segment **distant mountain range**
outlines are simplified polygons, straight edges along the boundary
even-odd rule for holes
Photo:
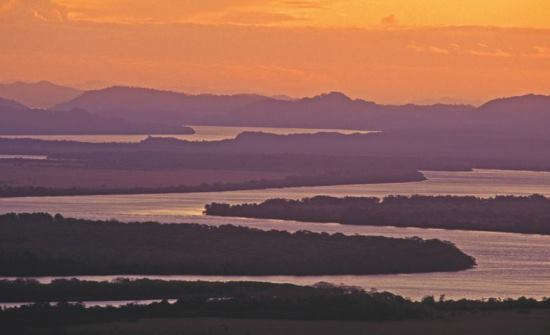
[[[494,112],[511,112],[515,113],[519,112],[526,113],[543,113],[550,112],[550,96],[530,94],[528,95],[520,96],[496,99],[488,102],[479,107],[479,111]]]
[[[194,130],[188,127],[178,126],[164,125],[160,123],[143,123],[125,120],[120,118],[106,117],[96,115],[83,110],[61,111],[52,111],[37,109],[31,109],[17,102],[0,98],[0,135],[4,135],[8,134],[12,135],[17,134],[27,135],[34,134],[193,134]]]
[[[352,99],[337,91],[304,98],[291,98],[284,96],[270,97],[252,94],[221,95],[205,94],[197,95],[143,88],[116,86],[98,90],[80,91],[44,82],[34,84],[14,83],[9,87],[13,90],[17,88],[30,94],[25,99],[12,98],[23,103],[33,96],[35,100],[41,97],[43,106],[49,91],[55,92],[50,95],[50,101],[60,100],[64,94],[71,98],[50,108],[52,117],[60,119],[70,117],[72,110],[84,120],[83,111],[96,118],[124,120],[134,125],[160,125],[185,124],[231,126],[249,126],[384,130],[399,130],[424,129],[431,132],[468,131],[519,132],[529,135],[546,131],[546,124],[550,124],[550,96],[530,95],[492,100],[478,107],[458,104],[407,105],[386,105],[360,99]]]
[[[83,109],[94,113],[142,121],[182,122],[184,119],[186,123],[211,120],[213,124],[224,124],[233,117],[234,112],[254,103],[262,101],[269,98],[263,96],[243,94],[239,95],[213,95],[209,94],[195,95],[141,88],[119,87],[113,87],[105,89],[85,92],[71,101],[57,105],[52,109],[59,110]]]
[[[430,105],[384,105],[360,99],[352,99],[339,92],[328,93],[309,98],[293,99],[282,99],[257,95],[194,95],[149,89],[125,87],[112,87],[105,89],[85,92],[73,100],[57,105],[54,109],[69,111],[75,109],[82,109],[101,115],[145,122],[177,122],[190,124],[240,126],[327,128],[382,130],[419,128],[440,129],[475,126],[495,122],[502,125],[503,117],[520,120],[526,116],[520,114],[550,111],[550,96],[531,95],[493,100],[479,107],[468,105],[438,104]],[[498,116],[485,112],[499,112]]]
[[[71,101],[57,105],[53,109],[62,110],[82,109],[101,115],[106,115],[141,121],[181,122],[191,124],[241,126],[293,127],[318,128],[383,129],[410,125],[410,119],[416,119],[422,114],[444,113],[448,116],[453,113],[476,110],[473,106],[463,105],[433,105],[429,106],[409,105],[398,106],[382,105],[359,99],[353,100],[340,92],[333,92],[309,98],[293,99],[281,99],[256,95],[195,95],[150,89],[123,87],[113,87],[106,89],[86,92]]]
[[[34,83],[16,82],[6,84],[0,84],[0,98],[15,100],[27,106],[35,108],[48,108],[60,103],[73,99],[82,94],[82,91],[77,89],[58,85],[45,81],[42,81]]]

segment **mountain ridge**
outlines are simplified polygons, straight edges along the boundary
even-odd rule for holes
[[[48,81],[29,82],[15,81],[16,82],[0,84],[0,97],[17,101],[27,106],[37,108],[49,108],[61,102],[75,98],[83,92],[74,88],[55,84]]]
[[[524,95],[507,97],[497,98],[489,101],[479,107],[478,110],[492,112],[496,111],[505,112],[514,112],[508,108],[513,107],[516,112],[521,112],[517,109],[524,109],[524,112],[550,112],[550,96],[546,95],[532,93]]]
[[[268,127],[387,130],[422,129],[441,131],[445,129],[466,129],[480,127],[500,127],[507,132],[513,129],[513,121],[528,127],[530,123],[539,128],[538,123],[550,121],[550,112],[546,118],[546,111],[550,111],[550,96],[532,94],[520,96],[493,99],[478,107],[462,104],[445,104],[441,103],[429,105],[407,104],[400,105],[382,104],[363,99],[354,99],[341,92],[333,91],[309,97],[291,99],[271,97],[255,94],[218,95],[214,94],[189,94],[159,89],[127,86],[113,86],[106,88],[87,91],[68,101],[58,104],[49,110],[58,111],[85,110],[95,115],[107,118],[115,118],[138,123],[187,124],[219,126],[247,126]],[[529,112],[537,112],[531,123]]]
[[[53,134],[57,135],[68,134],[164,134],[168,133],[179,134],[194,134],[194,129],[187,127],[170,125],[166,125],[161,123],[139,123],[117,118],[110,118],[97,115],[81,109],[74,109],[70,111],[55,111],[36,109],[32,109],[14,101],[0,98],[0,134],[6,135],[16,135]]]
[[[347,128],[354,129],[397,128],[406,126],[419,116],[405,113],[421,113],[448,112],[473,111],[475,107],[467,105],[447,105],[441,104],[422,106],[410,104],[404,105],[384,105],[361,99],[353,99],[340,92],[329,92],[310,97],[289,100],[251,94],[222,95],[206,94],[193,95],[182,93],[143,88],[115,86],[106,89],[89,91],[70,101],[57,105],[54,109],[67,111],[76,108],[84,109],[100,115],[123,118],[128,120],[174,122],[201,125],[236,126],[296,127],[311,128]],[[400,117],[406,118],[400,121]]]

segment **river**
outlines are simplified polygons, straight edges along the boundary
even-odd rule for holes
[[[212,126],[190,126],[195,130],[195,134],[184,135],[172,134],[153,135],[157,137],[168,137],[191,141],[215,141],[235,138],[239,134],[246,131],[263,132],[282,135],[293,134],[308,134],[320,132],[337,132],[342,134],[367,133],[370,131],[334,129],[317,129],[295,128],[280,128],[258,127],[234,127]],[[140,142],[146,138],[146,135],[0,135],[0,138],[29,138],[52,141],[73,141],[95,143],[122,142],[131,143]]]
[[[388,291],[418,300],[426,295],[445,295],[450,298],[461,298],[514,297],[525,296],[539,298],[550,296],[550,236],[411,228],[352,226],[343,225],[255,219],[208,217],[201,214],[204,204],[215,201],[232,203],[257,202],[273,197],[298,198],[316,195],[349,196],[373,196],[382,197],[389,194],[409,195],[414,194],[439,195],[447,194],[486,197],[497,195],[529,195],[535,193],[550,196],[550,172],[538,172],[485,170],[475,170],[470,172],[424,172],[428,180],[421,182],[320,187],[308,187],[262,190],[179,194],[94,196],[27,198],[0,199],[0,213],[11,212],[38,212],[60,213],[65,216],[95,219],[107,219],[114,218],[126,221],[157,221],[167,223],[199,223],[217,225],[230,223],[264,229],[325,231],[335,233],[408,237],[437,238],[451,241],[468,254],[477,258],[478,266],[474,269],[461,272],[395,275],[294,277],[289,276],[247,277],[185,276],[147,276],[153,278],[190,280],[255,280],[301,284],[311,284],[322,281],[363,287],[368,290]],[[110,280],[118,276],[81,277],[81,279]],[[45,283],[54,278],[38,278]],[[141,278],[144,276],[123,276],[133,278]]]

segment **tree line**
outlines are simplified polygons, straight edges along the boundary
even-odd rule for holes
[[[170,304],[167,300],[147,305],[130,304],[119,307],[86,307],[81,303],[69,303],[62,299],[57,305],[44,301],[24,306],[0,310],[0,324],[3,330],[20,331],[29,331],[41,328],[61,329],[70,325],[124,321],[134,321],[153,318],[177,318],[208,317],[256,319],[374,321],[422,319],[435,319],[454,315],[458,313],[476,313],[480,311],[500,311],[513,310],[521,312],[527,312],[538,309],[550,309],[550,299],[537,300],[522,297],[518,299],[454,300],[446,300],[443,296],[438,299],[428,296],[420,301],[414,301],[386,292],[366,292],[359,288],[321,283],[311,286],[299,286],[284,284],[233,282],[235,283],[196,283],[176,282],[166,283],[152,282],[128,282],[102,283],[101,287],[127,287],[132,286],[136,289],[145,285],[152,285],[160,290],[169,289],[179,290],[176,303]],[[81,294],[91,293],[100,286],[92,287],[90,283],[73,281],[39,285],[27,283],[34,286],[35,294],[46,291],[55,285],[62,298],[64,285],[70,291],[80,284]],[[20,282],[12,284],[16,288],[24,284]]]
[[[271,199],[258,204],[246,204],[234,205],[215,203],[206,205],[204,212],[208,215],[290,220],[312,222],[334,222],[342,224],[453,229],[550,234],[550,199],[541,195],[521,196],[499,196],[485,199],[472,196],[398,196],[394,195],[381,199],[374,197],[348,197],[340,198],[325,196],[318,196],[299,200]]]
[[[54,216],[42,213],[0,214],[0,276],[46,276],[143,274],[156,275],[183,274],[212,275],[314,275],[404,273],[465,270],[474,266],[476,261],[449,242],[416,238],[399,239],[376,236],[348,236],[341,234],[314,233],[307,231],[289,232],[272,230],[268,231],[230,225],[214,226],[191,224],[125,223],[114,221],[96,221],[66,218],[58,214]]]
[[[199,185],[178,185],[163,187],[140,187],[118,188],[101,188],[99,184],[97,188],[73,187],[69,188],[57,187],[0,185],[0,198],[38,196],[69,196],[102,195],[148,194],[215,192],[245,190],[251,190],[275,188],[342,185],[420,181],[425,179],[419,171],[405,171],[397,174],[383,176],[366,173],[359,173],[351,175],[345,173],[335,172],[317,175],[293,175],[275,179],[266,179],[237,182],[225,182],[203,183]]]

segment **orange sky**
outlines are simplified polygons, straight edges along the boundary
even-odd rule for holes
[[[278,1],[224,0],[0,0],[0,81],[24,80],[28,81],[47,80],[65,84],[78,85],[88,82],[136,85],[178,90],[192,93],[207,92],[221,93],[248,92],[302,96],[332,90],[342,91],[352,96],[384,102],[429,102],[442,99],[477,103],[494,97],[532,92],[550,94],[550,0],[333,0],[282,0]]]

